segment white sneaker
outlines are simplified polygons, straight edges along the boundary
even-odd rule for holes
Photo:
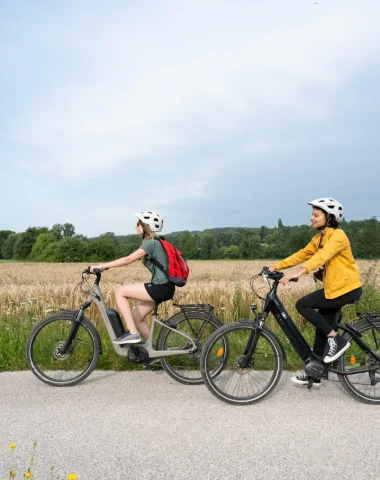
[[[293,376],[290,378],[292,382],[293,382],[300,385],[308,385],[309,381],[309,377],[304,373],[304,374],[297,376]],[[321,380],[314,380],[313,385],[314,386],[320,386],[321,384]]]

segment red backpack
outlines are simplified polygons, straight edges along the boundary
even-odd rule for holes
[[[157,259],[151,257],[151,262],[166,274],[169,282],[179,287],[183,287],[186,284],[189,273],[189,269],[188,265],[182,256],[180,251],[170,243],[162,237],[159,240],[162,246],[167,254],[168,258],[168,267],[166,270]]]

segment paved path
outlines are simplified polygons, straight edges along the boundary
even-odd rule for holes
[[[291,384],[288,373],[284,373],[281,382],[271,396],[259,403],[248,407],[229,406],[214,398],[204,386],[185,386],[174,381],[163,372],[103,372],[97,371],[79,386],[64,388],[53,388],[42,383],[29,372],[0,373],[0,479],[7,478],[10,466],[9,443],[17,443],[15,452],[21,479],[34,439],[38,440],[35,462],[36,480],[50,479],[50,466],[54,465],[61,479],[66,479],[68,473],[77,473],[80,480],[162,479],[169,480],[216,479],[252,479],[256,480],[301,479],[380,479],[379,454],[380,407],[359,403],[347,395],[338,383],[327,382],[318,389],[309,390]]]

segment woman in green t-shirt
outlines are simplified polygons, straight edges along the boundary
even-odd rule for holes
[[[91,269],[100,268],[101,270],[125,266],[141,259],[144,265],[152,274],[151,282],[136,284],[129,284],[116,288],[115,293],[116,302],[127,326],[128,332],[115,340],[115,344],[137,343],[141,341],[141,336],[147,340],[149,333],[149,328],[144,319],[153,311],[155,304],[171,299],[175,292],[175,285],[169,282],[166,273],[152,263],[156,259],[166,271],[168,265],[168,259],[165,251],[158,239],[156,232],[161,232],[163,225],[163,218],[157,213],[150,211],[144,211],[134,215],[139,219],[136,226],[137,234],[142,236],[143,242],[137,250],[128,256],[103,264],[91,267]],[[132,309],[128,299],[138,300],[136,306]]]

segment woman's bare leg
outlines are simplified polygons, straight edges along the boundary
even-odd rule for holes
[[[146,341],[149,336],[150,330],[148,326],[144,320],[154,309],[155,304],[151,302],[139,301],[136,306],[132,310],[132,314],[135,325],[137,329],[141,334]]]
[[[146,290],[144,284],[129,284],[122,286],[115,289],[115,296],[116,302],[120,311],[126,322],[126,326],[131,333],[136,333],[136,326],[131,306],[128,299],[132,299],[139,300],[145,303],[145,304],[150,303],[151,305],[151,310],[153,310],[155,303]],[[136,321],[141,316],[136,314]],[[149,330],[148,333],[149,336]]]

